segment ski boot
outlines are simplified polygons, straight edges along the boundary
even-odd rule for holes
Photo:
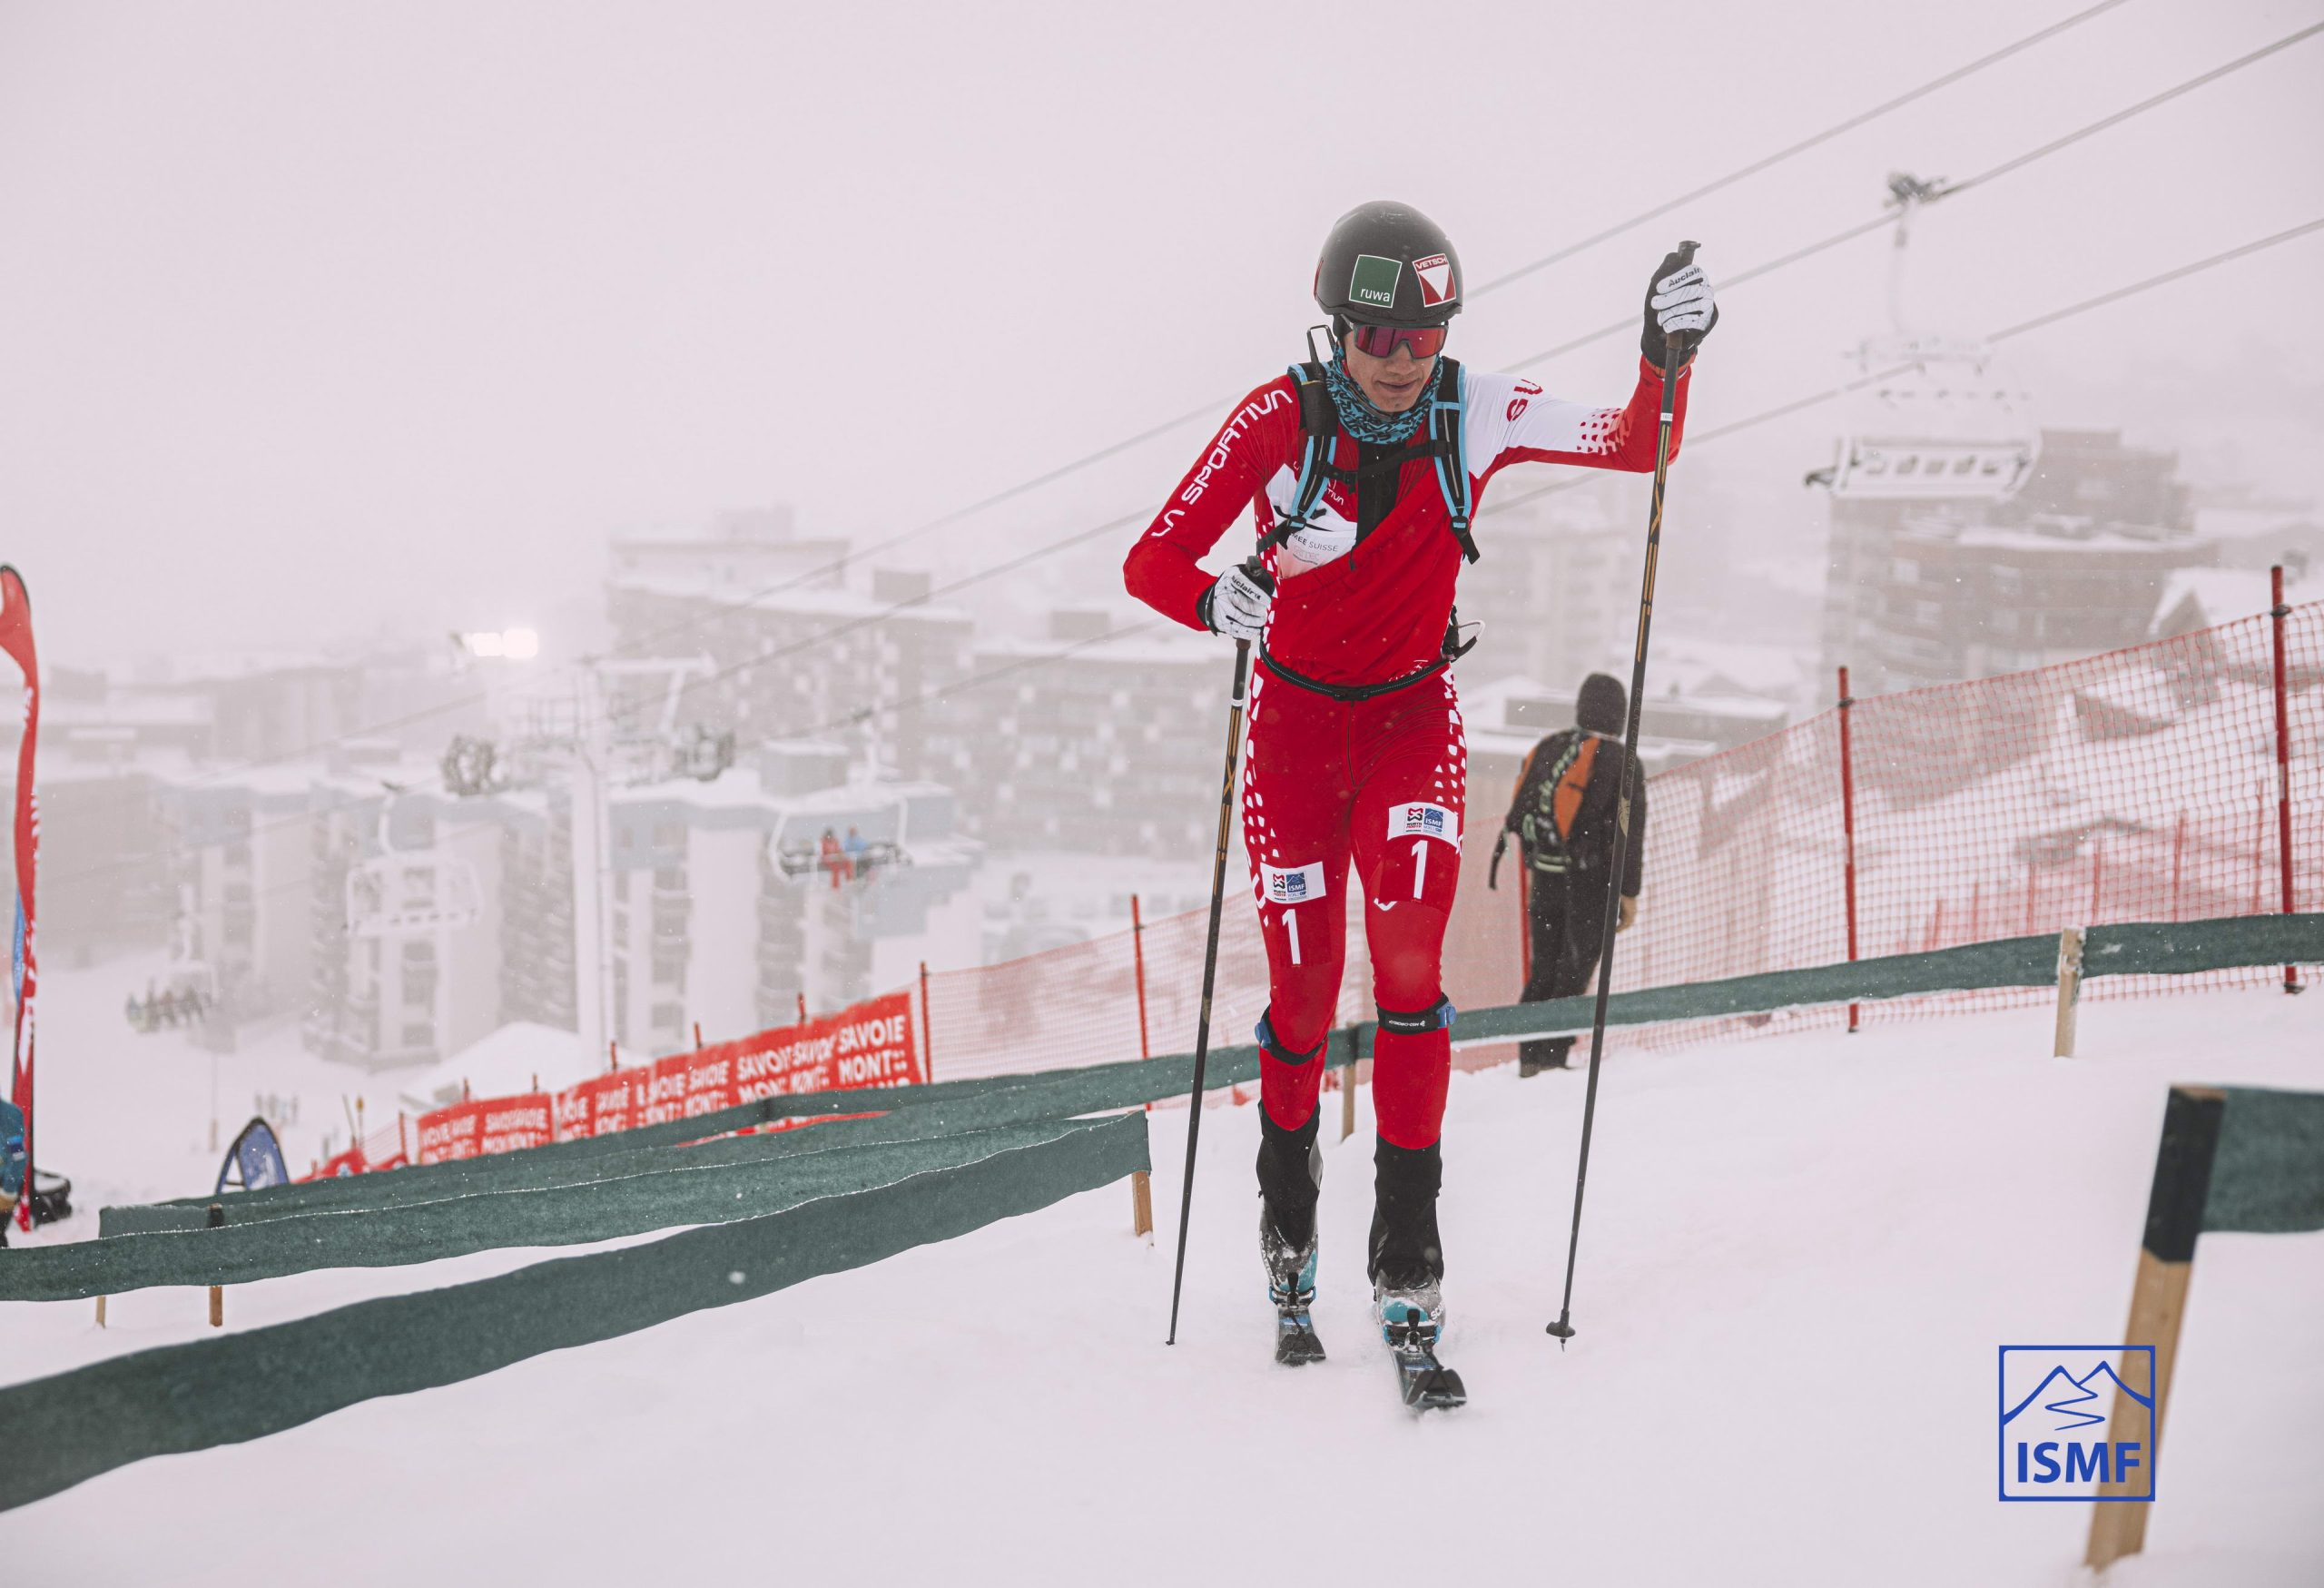
[[[1311,1314],[1317,1263],[1315,1210],[1320,1190],[1321,1156],[1316,1139],[1321,1114],[1313,1115],[1299,1129],[1284,1129],[1261,1107],[1262,1141],[1256,1167],[1262,1197],[1260,1239],[1262,1260],[1268,1275],[1269,1296],[1277,1314],[1275,1360],[1282,1365],[1295,1366],[1324,1359],[1324,1349],[1314,1330]],[[1262,1022],[1262,1041],[1271,1035]]]
[[[1371,1232],[1369,1269],[1374,1284],[1374,1317],[1391,1353],[1405,1405],[1418,1410],[1451,1408],[1465,1404],[1465,1392],[1458,1375],[1443,1366],[1435,1355],[1445,1320],[1442,1291],[1443,1257],[1436,1217],[1436,1203],[1442,1178],[1442,1154],[1438,1143],[1423,1149],[1401,1149],[1383,1139],[1375,1148],[1375,1211]]]
[[[1263,1208],[1260,1227],[1261,1253],[1268,1276],[1269,1297],[1278,1315],[1275,1360],[1282,1366],[1298,1366],[1324,1359],[1324,1351],[1314,1329],[1311,1313],[1317,1269],[1317,1245],[1312,1227],[1305,1248],[1295,1248],[1281,1237]]]

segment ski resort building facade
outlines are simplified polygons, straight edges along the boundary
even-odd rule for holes
[[[1946,441],[1888,440],[1877,479],[1821,477],[1834,487],[1818,699],[1833,698],[1837,668],[1846,666],[1856,693],[1885,692],[1996,676],[2138,644],[2154,633],[2174,573],[2217,563],[2217,543],[2197,533],[2174,453],[2124,445],[2118,431],[2043,429],[2016,482],[2004,471],[1982,472],[1978,452]]]
[[[386,759],[327,767],[283,768],[165,788],[160,800],[177,908],[166,986],[128,989],[133,999],[167,991],[200,995],[205,1035],[221,1047],[248,1021],[296,1016],[310,1051],[375,1070],[437,1063],[512,1021],[577,1029],[570,804],[563,786],[463,798],[414,789],[428,769]],[[613,791],[608,797],[604,993],[609,1037],[626,1050],[655,1055],[692,1046],[695,1030],[726,1038],[850,1002],[909,973],[930,952],[973,956],[979,922],[966,891],[980,847],[959,834],[951,791],[929,784],[847,784],[804,791],[785,786],[820,763],[791,745],[708,783],[686,779]]]

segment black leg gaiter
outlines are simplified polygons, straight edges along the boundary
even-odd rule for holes
[[[1262,1141],[1257,1160],[1257,1174],[1266,1214],[1276,1234],[1294,1250],[1304,1250],[1313,1238],[1320,1183],[1320,1156],[1315,1148],[1322,1110],[1316,1110],[1298,1129],[1284,1129],[1261,1107]]]
[[[1441,1142],[1420,1149],[1401,1149],[1382,1139],[1375,1148],[1375,1213],[1371,1230],[1369,1272],[1374,1282],[1394,1287],[1443,1278],[1443,1266],[1435,1208],[1442,1180]]]

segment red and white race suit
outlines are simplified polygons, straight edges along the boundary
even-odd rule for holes
[[[1449,669],[1370,700],[1342,701],[1291,683],[1283,671],[1342,687],[1383,683],[1421,672],[1441,657],[1462,558],[1433,464],[1423,457],[1401,467],[1392,505],[1359,535],[1357,488],[1333,481],[1314,522],[1266,557],[1277,587],[1251,688],[1242,797],[1243,832],[1269,962],[1273,1045],[1262,1054],[1263,1103],[1277,1126],[1297,1129],[1315,1110],[1323,1066],[1313,1061],[1334,1018],[1344,958],[1345,881],[1351,857],[1362,880],[1376,1002],[1384,1017],[1374,1060],[1379,1134],[1396,1148],[1425,1149],[1438,1140],[1449,1078],[1451,1035],[1440,1019],[1442,942],[1455,893],[1465,801],[1465,746],[1453,678]],[[1293,506],[1303,440],[1295,386],[1288,375],[1261,387],[1238,405],[1124,562],[1127,588],[1167,616],[1199,629],[1198,602],[1216,577],[1198,565],[1247,506],[1262,536]],[[1502,468],[1526,460],[1649,472],[1654,465],[1662,374],[1641,359],[1639,382],[1625,407],[1590,408],[1551,397],[1530,380],[1463,370],[1463,438],[1473,505]],[[1342,427],[1334,438],[1334,464],[1354,469],[1365,450]],[[1682,417],[1689,374],[1681,370],[1675,407]],[[1385,1030],[1391,1016],[1432,1029]]]

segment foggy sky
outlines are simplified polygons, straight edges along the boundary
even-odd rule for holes
[[[0,4],[0,553],[31,581],[46,656],[66,663],[535,621],[595,589],[608,531],[789,498],[812,531],[883,536],[1274,374],[1298,354],[1315,247],[1334,216],[1366,197],[1402,196],[1447,225],[1477,283],[2079,9],[2067,4],[1513,5],[789,6],[737,4],[44,5]],[[1928,329],[1976,333],[2324,213],[2324,38],[1924,215],[1915,230],[1914,317]],[[1473,303],[1456,323],[1455,352],[1490,368],[1636,311],[1647,271],[1678,236],[1698,237],[1714,281],[1877,211],[1888,171],[1961,177],[2324,15],[2316,3],[2132,4],[1772,173]],[[2181,446],[2193,474],[2316,493],[2324,344],[2313,306],[2323,235],[2018,340],[2009,360],[2050,423],[2127,424],[2135,439]],[[1838,350],[1885,324],[1886,232],[1731,292],[1697,376],[1695,424],[1712,425],[1829,383]],[[893,559],[955,570],[1158,501],[1204,438],[1192,426],[1058,487],[931,537]],[[1700,452],[1699,487],[1722,504],[1717,532],[1798,557],[1818,510],[1796,482],[1829,454],[1828,409]],[[1625,336],[1531,371],[1563,396],[1619,399],[1630,388],[1636,344]],[[1665,577],[1684,596],[1682,481]]]

